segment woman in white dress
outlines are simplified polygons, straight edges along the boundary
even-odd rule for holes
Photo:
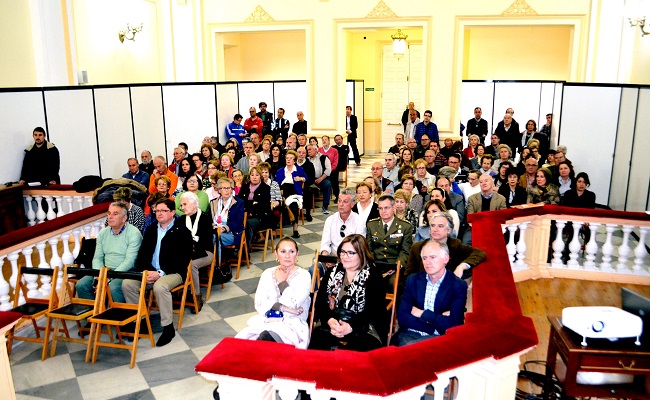
[[[271,341],[292,344],[298,348],[307,348],[310,336],[307,320],[310,303],[310,294],[311,278],[308,271],[296,265],[298,253],[297,243],[289,237],[285,237],[277,243],[275,254],[280,265],[265,270],[261,275],[255,295],[255,307],[258,313],[249,319],[248,326],[237,334],[236,338]]]

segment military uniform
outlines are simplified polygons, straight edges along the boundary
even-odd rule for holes
[[[405,266],[408,259],[409,252],[413,242],[414,229],[412,225],[404,220],[394,217],[394,218],[386,233],[381,218],[376,218],[368,221],[366,237],[370,250],[375,260],[384,262],[395,263],[400,259],[401,265]]]

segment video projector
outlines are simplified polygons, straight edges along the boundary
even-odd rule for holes
[[[607,339],[614,341],[624,338],[636,337],[635,345],[641,346],[640,337],[643,330],[643,323],[641,318],[624,310],[615,307],[595,306],[588,307],[568,307],[563,309],[562,314],[562,324],[582,337],[581,346],[587,346],[586,338]]]

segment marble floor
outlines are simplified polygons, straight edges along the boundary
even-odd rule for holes
[[[182,329],[168,346],[153,349],[148,341],[139,341],[136,366],[129,369],[130,351],[118,349],[100,348],[96,364],[84,363],[86,347],[80,344],[59,342],[55,356],[44,361],[40,360],[42,345],[37,343],[15,342],[10,361],[17,398],[21,400],[51,399],[55,400],[126,399],[158,400],[197,399],[210,399],[215,385],[195,373],[194,367],[223,337],[232,337],[245,326],[248,318],[254,314],[254,294],[262,271],[276,264],[272,254],[267,254],[267,261],[262,263],[262,251],[253,251],[250,269],[242,267],[240,279],[228,282],[223,290],[219,284],[214,286],[209,300],[198,315],[185,314]],[[314,251],[319,248],[326,215],[318,207],[313,214],[313,221],[300,226],[298,266],[308,269],[312,262]],[[370,164],[383,158],[381,154],[373,157],[364,157],[359,167],[350,162],[348,184],[352,185],[370,174]],[[161,332],[159,315],[154,311],[151,317],[156,340]],[[291,234],[291,227],[285,227],[284,234]],[[330,211],[336,211],[336,204],[330,204]],[[71,329],[71,335],[77,336],[76,327]]]

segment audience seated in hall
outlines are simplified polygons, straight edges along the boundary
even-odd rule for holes
[[[153,173],[154,167],[151,152],[147,150],[143,150],[141,153],[141,161],[142,161],[139,165],[139,169],[147,173],[148,173],[150,177]],[[148,186],[148,183],[144,185],[144,186]]]
[[[209,199],[207,194],[203,190],[203,185],[202,180],[198,175],[193,175],[188,177],[183,184],[183,192],[179,195],[175,196],[176,210],[176,214],[181,217],[184,213],[181,207],[181,197],[183,193],[192,192],[198,197],[199,201],[199,208],[204,212],[209,212]]]
[[[173,158],[171,163],[170,163],[168,167],[171,172],[177,174],[180,169],[180,164],[182,160],[186,158],[186,154],[185,150],[181,147],[176,147],[173,151]]]
[[[338,211],[327,218],[324,225],[320,248],[320,254],[325,255],[335,254],[344,237],[355,234],[366,236],[366,222],[360,215],[353,211],[353,205],[356,199],[355,191],[351,188],[346,188],[341,191],[338,203]],[[365,185],[364,189],[369,189]]]
[[[467,215],[474,214],[472,213],[500,210],[506,208],[506,202],[505,197],[498,193],[495,189],[493,180],[489,175],[485,174],[480,176],[479,179],[480,192],[472,195],[469,197],[467,205]],[[470,245],[471,243],[471,226],[468,226],[463,233],[463,243]]]
[[[222,259],[224,259],[223,254],[224,247],[234,245],[238,247],[240,243],[241,236],[244,232],[245,228],[243,223],[244,215],[244,201],[240,199],[235,198],[233,189],[234,183],[231,178],[224,177],[217,180],[217,190],[220,194],[220,198],[210,201],[210,208],[214,227],[222,230],[219,239],[219,250],[220,264]]]
[[[299,211],[302,207],[303,203],[303,186],[307,179],[303,169],[295,164],[299,155],[293,150],[289,150],[285,156],[286,167],[282,168],[276,173],[275,180],[280,186],[285,204],[290,212],[290,218],[293,229],[293,237],[296,238],[300,237],[298,230],[298,225]],[[311,152],[317,154],[316,149],[312,146],[308,146]],[[322,157],[328,162],[327,158],[323,154]]]
[[[307,157],[307,146],[299,146],[296,152],[298,154],[298,158],[296,164],[302,168],[307,178],[303,186],[303,209],[305,213],[305,220],[310,223],[313,219],[311,215],[311,211],[313,207],[314,196],[313,195],[312,185],[314,185],[315,177],[315,170],[313,164]]]
[[[163,156],[156,156],[153,161],[154,169],[149,181],[148,189],[149,193],[154,193],[156,189],[157,182],[156,181],[158,177],[162,176],[166,176],[169,180],[169,189],[172,193],[178,185],[178,176],[169,170],[167,167],[165,159]]]
[[[392,341],[396,345],[401,346],[444,335],[449,328],[463,324],[465,306],[467,299],[467,283],[446,269],[446,265],[450,259],[449,250],[446,244],[431,240],[425,242],[420,251],[420,257],[423,263],[424,271],[407,276],[404,292],[399,303],[398,314],[399,329]]]
[[[332,192],[332,183],[330,179],[330,176],[332,172],[332,168],[331,163],[328,157],[318,152],[317,148],[313,145],[307,145],[308,158],[314,167],[315,175],[314,185],[320,189],[323,195],[323,201],[322,210],[323,214],[329,214],[328,208]]]

